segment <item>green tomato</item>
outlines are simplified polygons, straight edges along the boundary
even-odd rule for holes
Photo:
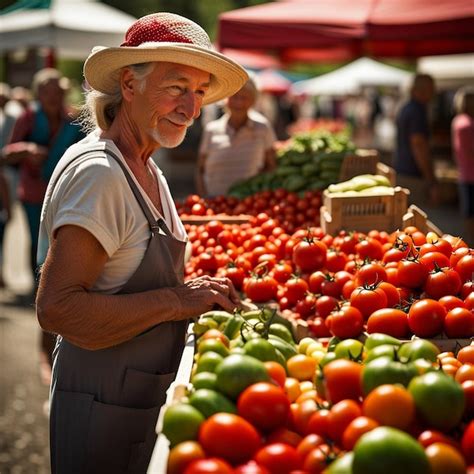
[[[211,372],[199,372],[194,375],[191,380],[192,384],[196,390],[205,388],[208,389],[215,389],[217,377],[215,373]]]
[[[341,339],[335,336],[332,336],[328,343],[327,350],[329,352],[335,351],[334,350],[335,348],[340,341],[341,343]]]
[[[323,472],[326,474],[352,474],[352,467],[354,454],[352,451],[344,454],[329,465],[329,467]]]
[[[363,351],[363,343],[355,339],[345,339],[338,343],[335,348],[334,352],[337,358],[345,358],[351,360],[360,359]]]
[[[205,339],[200,341],[198,345],[198,353],[201,354],[211,351],[219,354],[225,358],[229,354],[229,350],[221,340],[217,339]]]
[[[368,352],[366,358],[364,359],[364,363],[367,363],[377,358],[384,356],[394,360],[398,357],[397,352],[397,347],[393,345],[389,344],[382,344],[377,346],[376,346]]]
[[[414,361],[409,363],[408,365],[411,365],[416,371],[417,375],[421,375],[425,373],[430,372],[438,371],[439,367],[435,365],[430,361],[426,359],[415,359]]]
[[[183,441],[193,440],[197,440],[200,425],[205,419],[201,412],[194,407],[186,403],[178,403],[168,407],[165,412],[163,417],[162,430],[163,434],[167,437],[172,447]]]
[[[464,410],[465,402],[464,392],[462,386],[452,378],[440,371],[429,372],[414,378],[409,384],[408,389],[414,399],[417,411],[429,426],[439,430],[448,431],[456,427],[460,422],[462,418]]]
[[[262,361],[248,355],[232,354],[226,358],[217,366],[216,371],[217,378],[216,387],[219,391],[228,396],[233,400],[236,400],[239,394],[247,387],[257,382],[266,381],[270,380],[268,373]]]
[[[269,328],[269,333],[275,335],[292,344],[294,344],[294,340],[293,336],[291,332],[287,327],[280,323],[272,323]]]
[[[256,339],[251,339],[246,342],[243,347],[245,354],[254,357],[259,360],[264,361],[277,361],[276,349],[268,340],[261,338]]]
[[[437,361],[437,356],[440,352],[439,348],[435,345],[429,341],[424,339],[416,339],[409,342],[402,344],[399,350],[398,354],[400,359],[406,358],[407,361],[412,361],[419,358],[423,358],[435,362]]]
[[[371,333],[367,338],[364,344],[367,350],[371,350],[375,347],[381,345],[389,344],[397,347],[401,345],[401,341],[391,336],[381,333]]]
[[[223,356],[217,353],[212,351],[208,351],[200,355],[197,361],[196,371],[197,373],[202,372],[214,372],[217,366],[224,360]]]
[[[403,431],[389,427],[379,427],[365,434],[359,439],[354,448],[354,456],[352,466],[352,474],[429,474],[431,471],[430,465],[422,446],[413,438]]]
[[[232,402],[222,394],[214,390],[203,388],[196,391],[189,396],[189,403],[203,414],[205,418],[209,418],[212,415],[219,412],[236,413],[237,409],[234,403]]]
[[[362,374],[362,384],[363,390],[366,395],[372,390],[378,386],[385,384],[392,384],[399,383],[407,387],[412,377],[416,375],[413,368],[403,363],[391,360],[389,357],[384,356],[371,361],[364,366]]]
[[[335,353],[335,352],[331,351],[333,352],[327,352],[320,361],[319,364],[322,368],[323,367],[332,361],[338,359],[338,358]]]

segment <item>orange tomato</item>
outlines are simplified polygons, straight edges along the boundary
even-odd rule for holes
[[[471,344],[460,349],[457,355],[457,359],[463,364],[467,363],[474,364],[474,345]]]
[[[299,382],[296,378],[291,377],[287,377],[285,380],[284,387],[285,392],[290,401],[291,402],[295,402],[296,400],[301,394],[302,393]]]
[[[277,362],[273,361],[265,361],[264,364],[271,379],[275,381],[280,387],[285,387],[286,373],[285,369],[282,365]]]
[[[452,474],[466,474],[466,465],[462,455],[459,451],[450,445],[439,442],[432,444],[425,449],[425,452],[431,467],[431,474],[443,474],[447,473]]]
[[[178,444],[171,449],[169,453],[167,465],[167,472],[170,474],[182,474],[190,463],[196,460],[205,458],[205,454],[200,444],[194,441],[185,441]]]
[[[317,366],[317,361],[313,358],[309,356],[302,354],[298,354],[291,357],[287,360],[287,368],[289,376],[297,379],[301,381],[304,380],[313,380]]]
[[[344,431],[342,439],[342,445],[345,450],[351,451],[360,437],[364,434],[379,426],[379,423],[373,419],[365,416],[359,416],[351,421]]]
[[[474,380],[474,365],[472,364],[462,364],[458,369],[455,375],[455,380],[461,384],[465,381],[470,380]]]
[[[340,443],[344,431],[352,420],[362,415],[361,407],[356,401],[347,399],[349,400],[343,400],[333,405],[329,411],[328,420],[328,433],[331,439]]]
[[[368,394],[363,403],[363,412],[366,416],[375,420],[382,425],[386,425],[404,430],[411,424],[414,419],[415,413],[415,404],[412,396],[404,387],[397,385],[385,384],[377,387]]]

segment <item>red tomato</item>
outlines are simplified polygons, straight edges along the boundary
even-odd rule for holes
[[[352,293],[350,297],[350,304],[358,309],[366,319],[375,311],[379,309],[387,307],[387,297],[384,291],[380,288],[368,287],[357,287]]]
[[[408,315],[408,323],[410,328],[415,335],[425,338],[433,337],[441,333],[443,329],[444,321],[446,314],[446,310],[442,304],[437,301],[430,299],[423,299],[414,303],[410,308]]]
[[[198,440],[204,449],[206,453],[212,456],[220,457],[233,464],[243,463],[249,460],[258,449],[261,443],[260,436],[255,428],[247,421],[241,417],[230,413],[216,413],[207,419],[201,424],[199,432]]]
[[[263,277],[252,276],[248,279],[246,284],[244,290],[248,297],[254,302],[266,302],[276,298],[278,289],[278,284],[276,280],[268,275],[262,276]]]
[[[462,451],[467,462],[467,464],[474,464],[474,421],[471,421],[468,425],[463,434],[461,443]]]
[[[343,433],[342,440],[342,445],[345,450],[349,451],[353,450],[356,443],[361,436],[379,426],[378,422],[372,419],[365,416],[358,416],[349,423]]]
[[[474,253],[469,254],[464,256],[457,262],[455,269],[459,274],[463,282],[474,279]]]
[[[330,249],[327,253],[326,265],[326,269],[331,272],[337,272],[344,269],[346,262],[347,264],[348,258],[344,252],[332,249]]]
[[[317,315],[323,318],[325,318],[336,308],[338,304],[338,300],[332,296],[328,296],[324,295],[317,298],[315,305]]]
[[[450,267],[455,268],[456,265],[459,260],[466,255],[472,253],[472,250],[466,247],[461,247],[453,251],[449,258],[450,263]]]
[[[447,311],[449,311],[457,307],[466,307],[464,301],[459,298],[455,296],[449,295],[439,298],[439,302],[445,307]]]
[[[266,441],[268,444],[273,443],[283,443],[287,444],[296,448],[300,443],[302,439],[302,436],[295,432],[290,430],[284,427],[276,430],[266,436]]]
[[[470,338],[474,336],[474,313],[467,308],[457,307],[448,312],[444,320],[444,332],[448,338]]]
[[[284,387],[285,382],[286,378],[286,371],[284,367],[280,363],[273,361],[265,361],[264,364],[267,371],[271,379],[281,387]]]
[[[296,449],[289,445],[282,443],[272,443],[274,444],[269,444],[261,448],[256,454],[254,458],[257,463],[266,468],[273,474],[287,474],[292,471],[300,468],[302,461]]]
[[[431,298],[439,300],[441,297],[449,295],[456,295],[460,291],[462,284],[459,274],[455,271],[449,268],[439,268],[430,272],[425,282],[424,289],[427,296]]]
[[[305,319],[314,314],[315,312],[316,296],[312,294],[307,294],[304,298],[298,301],[295,306],[295,311],[300,314],[303,319]]]
[[[325,409],[319,409],[312,413],[307,423],[306,428],[306,433],[308,433],[308,436],[315,435],[324,439],[329,436],[328,429],[328,422],[329,410]],[[308,439],[308,443],[312,444],[311,443]]]
[[[322,241],[311,239],[313,240],[302,240],[293,248],[293,261],[297,267],[301,269],[304,272],[313,272],[324,267],[326,261],[327,247]]]
[[[382,333],[390,335],[397,338],[405,338],[409,332],[408,317],[406,313],[401,310],[393,308],[382,308],[372,313],[367,320],[367,331],[369,334],[374,333]]]
[[[344,431],[352,420],[362,415],[362,411],[360,406],[355,400],[342,400],[331,407],[328,417],[328,433],[331,439],[339,443],[341,442]]]
[[[470,292],[467,296],[464,301],[465,306],[472,311],[474,310],[474,292]]]
[[[361,376],[362,366],[355,362],[344,359],[337,359],[330,362],[324,366],[323,371],[325,379],[325,388],[327,399],[332,403],[336,403],[342,400],[347,399],[359,400],[362,395]]]
[[[233,470],[231,466],[226,462],[220,459],[214,458],[207,458],[194,461],[185,469],[184,474],[233,474]]]
[[[330,276],[329,276],[322,282],[321,287],[321,291],[323,295],[332,296],[336,298],[339,298],[341,294],[342,288],[343,285],[340,282],[336,281],[334,277]]]
[[[363,286],[365,284],[371,285],[382,281],[386,281],[387,277],[387,274],[384,267],[380,264],[376,263],[369,263],[362,266],[357,273],[356,277],[356,281],[359,286]]]
[[[271,431],[285,424],[287,420],[290,410],[290,403],[283,389],[267,382],[260,382],[247,387],[240,395],[237,402],[238,414],[251,423],[259,429],[266,432]]]
[[[326,280],[327,276],[323,271],[318,270],[310,274],[308,281],[309,289],[312,293],[320,293],[321,291],[321,287],[322,283]]]
[[[280,283],[285,283],[291,276],[293,272],[293,267],[289,264],[284,262],[280,262],[280,263],[275,264],[271,272],[271,274],[275,280]]]
[[[384,252],[382,245],[378,240],[374,238],[369,237],[356,244],[355,249],[356,252],[362,260],[369,258],[373,260],[382,260]]]
[[[360,335],[363,329],[364,319],[362,314],[356,307],[349,305],[345,305],[339,310],[332,312],[329,329],[333,335],[342,339],[349,338],[355,338]]]
[[[223,275],[223,276],[229,278],[237,290],[241,290],[243,285],[243,283],[245,276],[245,271],[241,268],[238,267],[233,264],[231,264],[224,270]]]
[[[400,247],[401,246],[394,247],[386,251],[383,256],[382,261],[384,263],[393,262],[397,262],[407,257],[410,250],[410,247],[406,244],[405,243]]]
[[[410,288],[421,288],[424,284],[428,275],[428,270],[426,266],[417,260],[407,259],[399,261],[397,269],[398,271],[397,277],[400,285]]]
[[[386,281],[382,281],[378,286],[379,288],[383,290],[387,297],[387,307],[393,307],[400,304],[401,298],[400,299],[400,294],[398,290],[393,284]]]
[[[264,467],[259,465],[254,461],[250,461],[245,464],[237,467],[233,470],[233,474],[270,474],[270,472]]]
[[[429,429],[424,431],[420,433],[417,439],[420,444],[425,448],[429,446],[434,443],[440,442],[443,443],[448,444],[459,450],[461,449],[459,443],[449,436],[441,432],[434,430]]]
[[[294,276],[285,282],[284,286],[286,289],[285,295],[290,303],[295,304],[299,300],[303,299],[306,293],[309,289],[308,283],[303,279],[299,277]]]
[[[322,338],[331,337],[331,333],[324,320],[322,317],[317,317],[312,320],[307,320],[308,327],[311,334],[318,338]]]

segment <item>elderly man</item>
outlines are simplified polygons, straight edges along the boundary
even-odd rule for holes
[[[197,170],[196,175],[196,189],[200,195],[224,195],[234,183],[253,176],[263,171],[269,171],[275,167],[275,155],[274,144],[276,140],[276,135],[270,123],[263,115],[252,109],[257,99],[258,91],[254,80],[250,78],[236,94],[228,98],[226,106],[227,112],[220,118],[207,124],[200,144]]]
[[[106,473],[145,472],[154,446],[156,420],[168,386],[174,378],[183,348],[188,319],[217,306],[230,311],[240,302],[229,280],[206,277],[182,283],[186,235],[175,208],[165,179],[150,157],[158,147],[175,147],[183,140],[187,128],[200,113],[201,106],[233,94],[246,82],[248,76],[241,67],[213,50],[205,30],[187,19],[170,13],[157,13],[141,18],[131,26],[121,47],[94,49],[85,64],[84,73],[91,89],[87,96],[85,121],[91,120],[96,129],[82,141],[68,149],[56,168],[48,188],[42,214],[40,252],[48,246],[37,298],[37,315],[42,328],[59,335],[55,349],[51,398],[51,460],[53,473]]]

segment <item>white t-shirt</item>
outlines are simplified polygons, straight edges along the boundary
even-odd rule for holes
[[[271,149],[276,139],[275,133],[269,121],[262,115],[254,110],[250,110],[246,124],[236,132],[228,123],[230,115],[226,114],[220,118],[207,124],[204,130],[199,150],[200,154],[207,155],[204,167],[204,181],[208,195],[213,196],[227,193],[229,189],[234,183],[257,175],[263,168],[265,164],[265,153]]]
[[[46,256],[47,249],[54,233],[60,227],[66,225],[77,225],[89,231],[100,243],[109,257],[100,276],[91,290],[110,294],[115,293],[121,289],[139,266],[147,247],[150,236],[149,225],[143,212],[126,179],[124,172],[114,158],[101,151],[78,158],[65,169],[52,190],[58,170],[63,169],[63,163],[72,157],[91,150],[109,150],[118,156],[130,173],[155,218],[163,217],[169,229],[177,239],[183,241],[187,240],[186,232],[179,218],[166,181],[161,171],[150,157],[148,165],[158,178],[161,202],[164,216],[161,215],[135,178],[119,150],[111,140],[101,139],[96,131],[69,148],[61,159],[51,179],[44,201],[41,220],[38,262],[42,263]]]

